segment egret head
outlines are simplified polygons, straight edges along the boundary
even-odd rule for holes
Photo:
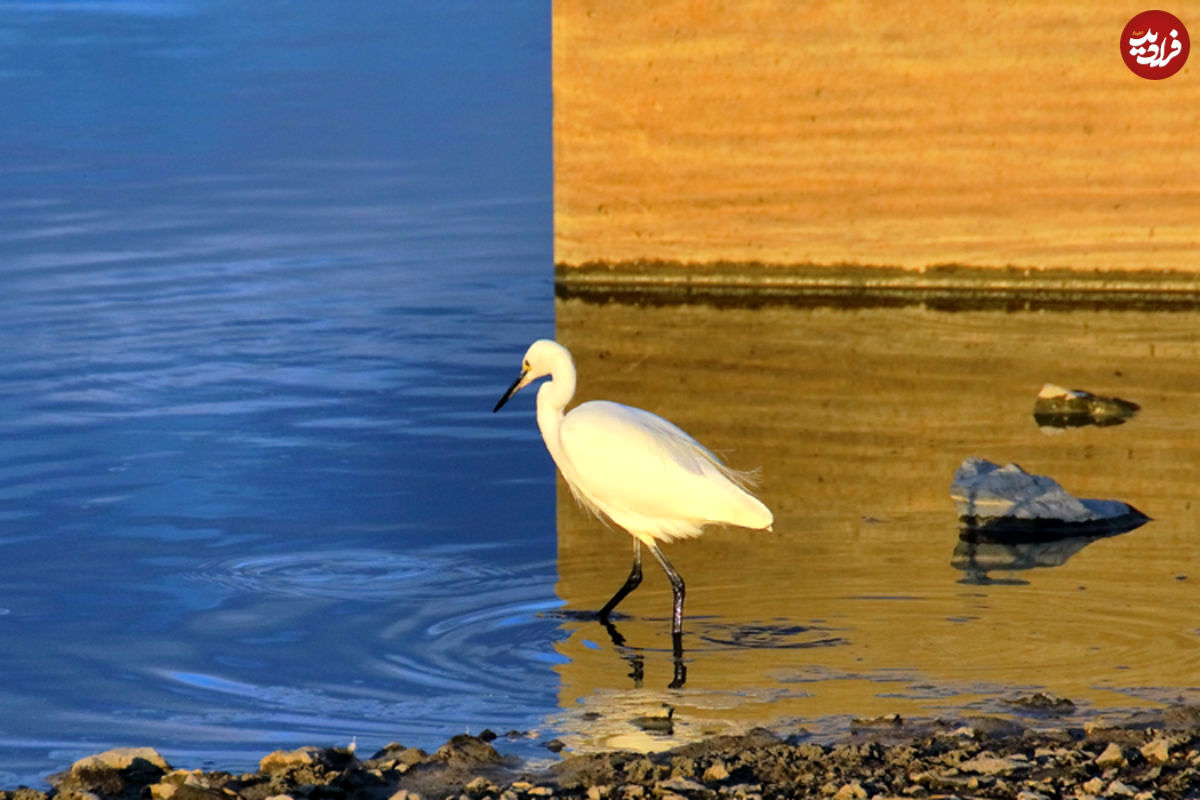
[[[497,411],[514,395],[521,389],[536,380],[551,374],[563,364],[574,367],[569,352],[562,346],[552,340],[542,339],[533,343],[525,353],[520,374],[496,405],[492,411]]]

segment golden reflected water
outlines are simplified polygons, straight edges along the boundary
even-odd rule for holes
[[[619,647],[598,622],[570,614],[598,609],[625,579],[631,559],[630,538],[582,512],[558,480],[559,594],[565,604],[559,723],[570,746],[665,748],[702,735],[750,727],[832,729],[851,716],[932,716],[1005,711],[1004,700],[1039,689],[1066,696],[1090,712],[1150,706],[1195,692],[1200,680],[1200,511],[1193,506],[1200,470],[1200,313],[936,311],[917,306],[880,309],[655,307],[559,300],[556,335],[574,354],[579,374],[577,401],[604,398],[646,408],[675,422],[740,469],[762,467],[760,496],[776,514],[773,533],[714,528],[698,539],[664,548],[687,582],[684,689],[667,689],[674,675],[670,636],[670,587],[656,564],[648,560],[645,583],[619,607]],[[948,487],[957,465],[973,455],[1051,476],[1076,496],[1123,500],[1154,518],[1150,524],[1118,536],[1040,550],[985,554],[983,565],[966,566]],[[1043,432],[1031,416],[1037,392],[1045,382],[1131,399],[1143,410],[1125,425]],[[663,715],[665,703],[675,710],[670,725],[637,724],[635,717]]]

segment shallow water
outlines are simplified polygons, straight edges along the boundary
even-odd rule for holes
[[[1200,317],[1195,312],[1085,311],[938,311],[922,307],[841,309],[770,306],[752,310],[703,306],[646,307],[558,301],[558,336],[574,351],[580,374],[578,399],[607,398],[645,407],[676,421],[740,468],[762,467],[760,496],[776,513],[773,533],[718,529],[665,549],[688,584],[683,691],[666,689],[676,676],[669,640],[670,589],[657,567],[622,605],[618,647],[599,625],[568,620],[560,652],[562,724],[573,728],[570,744],[583,748],[617,743],[651,747],[757,724],[829,734],[844,729],[849,717],[895,713],[923,717],[1015,712],[1005,701],[1039,690],[1065,695],[1085,713],[1121,713],[1179,699],[1195,701],[1200,654],[1195,493],[1200,461],[1200,383],[1193,368],[1200,356]],[[949,489],[955,468],[972,455],[1052,476],[1076,496],[1123,500],[1153,517],[1150,523],[1116,537],[1005,546],[963,543]],[[590,520],[559,490],[559,591],[569,611],[598,607],[621,584],[630,565],[629,539]],[[1033,418],[1034,400],[1045,381],[1122,397],[1142,405],[1138,415],[1121,426],[1042,430]],[[629,721],[666,703],[675,708],[673,736],[648,736]]]

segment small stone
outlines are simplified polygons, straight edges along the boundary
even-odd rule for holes
[[[680,776],[676,776],[665,780],[659,781],[656,785],[657,788],[679,793],[694,793],[707,791],[706,787],[692,779]]]
[[[1040,792],[1027,789],[1019,792],[1017,796],[1017,800],[1049,800],[1049,796]]]
[[[1171,742],[1164,738],[1157,738],[1140,748],[1140,752],[1145,759],[1150,763],[1159,765],[1164,764],[1170,759]]]
[[[1126,765],[1126,760],[1123,754],[1121,747],[1114,742],[1110,742],[1104,751],[1096,757],[1095,764],[1101,768],[1106,769],[1112,767],[1120,767]]]
[[[871,718],[854,718],[851,723],[851,728],[868,728],[885,729],[903,726],[903,718],[897,713],[891,713]]]
[[[834,800],[865,800],[868,795],[866,791],[858,781],[852,781],[839,788],[833,795]]]
[[[1119,780],[1113,780],[1105,790],[1105,796],[1110,797],[1131,797],[1136,793],[1135,789]]]
[[[533,788],[534,785],[531,782],[523,780],[512,781],[509,787],[510,788],[515,791],[522,792],[526,792]]]
[[[593,785],[588,787],[587,792],[587,796],[588,800],[605,800],[609,794],[609,787],[606,785]]]
[[[1084,782],[1080,787],[1084,792],[1090,795],[1099,796],[1104,789],[1104,784],[1103,780],[1097,777]]]
[[[1075,710],[1076,706],[1070,699],[1056,695],[1052,695],[1043,691],[1039,691],[1031,695],[1023,696],[1003,701],[1007,704],[1024,710],[1055,715],[1071,713]]]
[[[707,782],[718,782],[727,780],[730,774],[724,760],[717,760],[710,765],[703,773],[702,779]]]
[[[958,765],[960,770],[986,775],[994,775],[1029,769],[1030,765],[1028,761],[1023,758],[1004,758],[982,755],[962,762]]]
[[[465,792],[470,795],[475,796],[487,794],[493,792],[495,787],[486,779],[481,776],[477,776],[469,782],[463,787]]]
[[[533,797],[549,797],[553,795],[554,791],[552,788],[544,786],[535,786],[526,792],[527,795]]]

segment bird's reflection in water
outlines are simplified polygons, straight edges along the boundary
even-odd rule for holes
[[[845,645],[847,640],[818,625],[805,626],[788,621],[724,624],[714,619],[699,618],[697,622],[697,633],[687,635],[695,642],[694,652],[702,652],[756,649],[806,649]],[[627,675],[632,681],[632,688],[643,688],[647,659],[656,659],[663,650],[632,646],[619,628],[620,615],[601,617],[595,612],[557,610],[553,615],[563,619],[578,622],[597,622],[603,627],[620,658],[627,662],[630,668]],[[688,678],[688,658],[683,635],[673,634],[670,655],[672,662],[672,678],[665,688],[674,689],[684,688]]]
[[[633,688],[642,688],[644,677],[645,657],[640,650],[627,646],[625,637],[619,631],[610,616],[598,616],[599,622],[603,625],[613,644],[631,666],[629,677],[633,679]],[[672,640],[673,677],[667,688],[675,689],[683,688],[686,683],[687,674],[681,633],[673,633]]]
[[[1026,585],[1028,581],[1017,578],[993,578],[990,573],[998,571],[1011,572],[1061,566],[1082,549],[1096,541],[1129,532],[1144,525],[1150,519],[1137,511],[1119,519],[1106,521],[1101,524],[1080,524],[1038,525],[1010,523],[1000,526],[962,526],[951,560],[951,565],[965,574],[958,583],[982,585]]]

